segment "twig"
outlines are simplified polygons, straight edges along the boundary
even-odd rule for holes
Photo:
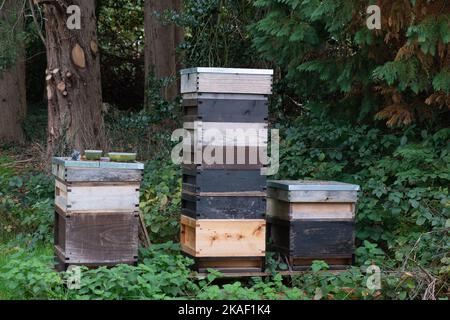
[[[17,25],[21,20],[21,18],[24,14],[24,12],[26,4],[26,0],[24,0],[23,3],[22,7],[20,11],[20,14],[18,14],[17,19],[13,26],[12,31],[13,33]]]
[[[6,0],[3,0],[3,2],[0,7],[0,12],[2,10],[6,2]]]
[[[34,160],[34,158],[29,158],[31,159],[19,160],[15,161],[6,163],[0,164],[0,166],[6,167],[13,166],[17,164],[22,163],[30,162]]]
[[[29,0],[29,4],[30,8],[34,23],[35,23],[37,31],[38,31],[39,36],[41,39],[44,45],[46,44],[46,40],[41,31],[41,25],[39,25],[34,9],[34,5],[32,1],[33,0]]]

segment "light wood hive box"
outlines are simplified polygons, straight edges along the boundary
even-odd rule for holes
[[[272,93],[273,70],[210,68],[194,68],[181,71],[181,86],[184,127],[190,134],[191,140],[184,140],[183,151],[183,181],[181,231],[180,238],[183,252],[195,260],[194,268],[200,271],[209,268],[215,268],[224,272],[243,271],[261,271],[264,266],[264,260],[266,244],[266,177],[261,175],[261,170],[267,163],[268,127],[268,95]],[[209,161],[202,156],[207,152],[215,158],[215,162]],[[220,133],[223,139],[213,139],[208,135]],[[234,130],[235,135],[230,137],[230,130]]]
[[[90,161],[73,161],[67,158],[53,158],[52,172],[55,177],[55,250],[58,269],[63,270],[69,265],[85,265],[89,266],[112,265],[123,263],[131,264],[137,262],[139,217],[139,199],[140,185],[143,174],[143,163],[121,163]]]
[[[294,269],[301,269],[309,267],[313,260],[324,260],[333,268],[340,268],[352,264],[354,253],[355,229],[355,208],[360,187],[356,185],[325,181],[268,181],[267,198],[267,207],[268,235],[271,241],[272,249],[286,256]]]
[[[181,71],[181,94],[198,93],[228,94],[265,95],[269,95],[272,93],[273,75],[273,70],[253,69],[223,68],[192,68]]]

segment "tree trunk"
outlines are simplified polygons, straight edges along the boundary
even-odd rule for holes
[[[44,5],[46,36],[47,66],[46,76],[47,82],[48,114],[48,139],[47,154],[49,158],[55,155],[67,155],[74,149],[81,151],[88,149],[102,149],[105,145],[105,137],[102,110],[102,100],[100,68],[96,26],[95,1],[77,0],[53,0],[51,1],[43,1]],[[72,15],[66,13],[68,4],[79,6],[81,14],[81,28],[72,30],[68,29],[67,20]]]
[[[145,64],[146,84],[145,89],[148,90],[149,82],[149,77],[153,75],[157,79],[168,77],[174,77],[178,78],[179,63],[176,54],[176,49],[178,45],[183,39],[183,30],[172,23],[163,23],[159,17],[155,16],[155,12],[162,14],[167,10],[173,10],[177,11],[181,10],[182,4],[182,0],[145,0]],[[168,86],[162,89],[161,96],[169,101],[175,99],[179,91],[179,81],[174,81]],[[147,101],[147,96],[145,104],[148,108],[152,101]]]
[[[25,64],[23,43],[20,43],[15,40],[17,44],[15,61],[5,70],[0,70],[0,141],[9,142],[22,142],[24,137],[21,123],[26,114],[26,98],[25,75]],[[22,32],[23,22],[22,2],[15,0],[6,0],[0,12],[0,19],[4,24],[3,26],[10,35],[14,38],[17,33]],[[0,46],[4,40],[6,39],[0,39]]]

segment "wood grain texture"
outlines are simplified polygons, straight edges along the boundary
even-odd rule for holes
[[[268,95],[272,93],[272,75],[242,74],[225,74],[203,73],[193,73],[189,74],[181,74],[181,94],[198,92],[199,93],[226,93],[249,94],[253,94]]]
[[[90,183],[66,184],[56,179],[55,184],[55,204],[65,212],[131,212],[136,210],[139,205],[139,195],[140,183],[128,183],[124,184],[114,183],[111,185],[104,183]]]
[[[180,238],[182,250],[187,253],[195,257],[247,257],[254,256],[261,257],[265,256],[265,232],[266,224],[265,220],[196,220],[182,215],[181,220],[181,229]]]
[[[190,192],[244,192],[253,191],[266,192],[266,176],[261,175],[260,170],[224,170],[220,169],[216,170],[206,170],[195,168],[191,171],[188,167],[183,167],[183,190],[186,190]]]
[[[270,188],[269,186],[268,191],[268,197],[278,199],[287,202],[315,202],[344,203],[357,203],[357,191],[292,191]]]
[[[185,122],[182,127],[189,132],[191,139],[187,139],[183,140],[183,145],[194,146],[195,149],[197,145],[202,146],[218,146],[222,147],[227,146],[232,147],[236,146],[243,147],[267,147],[268,135],[268,127],[267,123],[249,123],[227,122],[200,122]]]
[[[261,219],[265,218],[266,206],[265,196],[199,196],[183,193],[182,196],[182,213],[188,217],[200,219]]]
[[[268,115],[268,102],[263,100],[221,100],[200,99],[196,100],[183,100],[183,108],[184,122],[202,121],[207,122],[227,122],[250,123],[262,123],[267,121]]]
[[[267,215],[284,220],[329,220],[333,221],[340,220],[350,220],[355,218],[355,203],[316,203],[306,202],[308,203],[300,202],[287,202],[272,198],[267,198]]]
[[[267,147],[221,147],[218,146],[214,147],[204,147],[195,151],[194,148],[188,149],[186,148],[183,152],[183,165],[189,165],[194,164],[199,165],[206,169],[231,169],[235,166],[240,166],[241,169],[260,169],[268,163]]]
[[[133,211],[128,213],[89,213],[73,214],[65,216],[57,213],[58,226],[64,225],[64,232],[61,227],[55,246],[58,256],[65,259],[69,263],[89,263],[94,264],[111,263],[115,264],[137,260],[139,215]]]
[[[354,254],[355,232],[355,225],[354,221],[305,221],[303,220],[289,221],[268,217],[268,236],[272,242],[272,248],[291,257],[302,258],[312,258],[316,259],[323,258],[331,258],[350,257]]]
[[[210,269],[214,269],[223,273],[228,274],[232,273],[249,272],[260,272],[264,269],[265,263],[265,257],[209,257],[205,258],[197,257],[185,253],[185,255],[194,260],[194,264],[191,268],[198,272],[206,272]]]

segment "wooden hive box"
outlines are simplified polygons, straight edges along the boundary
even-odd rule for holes
[[[139,212],[120,213],[114,212],[79,213],[67,214],[57,209],[55,215],[55,241],[54,239],[56,257],[59,262],[59,270],[65,270],[68,265],[82,265],[91,266],[125,264],[133,264],[137,262],[138,248],[139,239],[138,241]]]
[[[190,194],[186,192],[182,192],[182,213],[189,217],[199,219],[265,219],[266,203],[265,193],[258,192],[256,193],[250,193],[242,195],[241,193],[232,193],[212,196],[208,195]]]
[[[86,183],[63,183],[56,179],[55,184],[55,205],[63,211],[68,213],[73,212],[126,212],[139,211],[140,183],[115,183],[111,182],[107,183],[94,183],[90,182]]]
[[[56,177],[55,186],[55,205],[62,211],[67,213],[74,212],[129,212],[138,211],[139,201],[140,182],[143,174],[143,164],[139,163],[120,163],[89,161],[72,161],[66,158],[55,158],[53,162],[53,173]]]
[[[197,122],[190,122],[184,123],[184,127],[190,135],[183,140],[183,165],[200,165],[205,168],[214,169],[233,169],[237,170],[248,169],[256,169],[261,168],[267,164],[268,125],[266,123],[204,122],[201,121]]]
[[[260,169],[252,170],[211,169],[206,170],[201,167],[195,167],[183,166],[183,190],[192,193],[198,193],[202,195],[215,195],[218,193],[255,193],[259,192],[265,194],[260,194],[265,196],[267,180],[266,176],[262,175]]]
[[[190,69],[185,69],[181,71],[181,94],[196,93],[221,93],[244,94],[269,95],[272,91],[273,77],[273,70],[251,69],[216,68],[194,68]]]
[[[352,264],[354,252],[355,230],[355,225],[354,221],[339,221],[293,220],[289,221],[268,217],[268,237],[271,242],[270,246],[273,250],[286,256],[294,270],[301,270],[309,267],[314,260],[322,260],[326,262],[333,268],[339,268]]]
[[[124,263],[131,264],[137,262],[139,216],[139,192],[144,166],[140,163],[121,163],[90,161],[73,161],[68,158],[53,158],[52,171],[56,178],[55,185],[55,247],[56,259],[58,263],[57,270],[64,270],[70,265],[84,265],[89,266],[112,265]]]
[[[211,99],[199,98],[197,99],[183,99],[182,105],[183,107],[184,122],[192,122],[196,121],[211,122],[224,122],[253,123],[265,123],[268,119],[268,99],[262,99],[253,100],[245,99]]]
[[[212,169],[205,170],[201,168],[196,168],[192,169],[183,167],[182,213],[189,217],[199,219],[262,219],[265,217],[266,205],[266,176],[261,175],[260,170],[234,170]]]
[[[360,186],[336,182],[312,181],[268,181],[267,198],[267,206],[268,236],[271,242],[271,248],[287,256],[294,269],[302,269],[308,267],[313,260],[324,260],[334,268],[338,268],[351,264],[354,256],[355,228],[355,207]]]
[[[196,220],[182,215],[181,220],[180,242],[183,252],[195,260],[197,270],[212,268],[216,268],[224,271],[247,270],[261,270],[264,263],[266,240],[265,242],[266,228],[266,223],[264,219],[249,219],[245,220],[219,219],[210,219]]]
[[[74,161],[69,158],[58,157],[53,159],[52,166],[52,172],[54,176],[62,182],[139,182],[142,180],[144,167],[142,163],[120,163],[110,162],[88,161]]]

